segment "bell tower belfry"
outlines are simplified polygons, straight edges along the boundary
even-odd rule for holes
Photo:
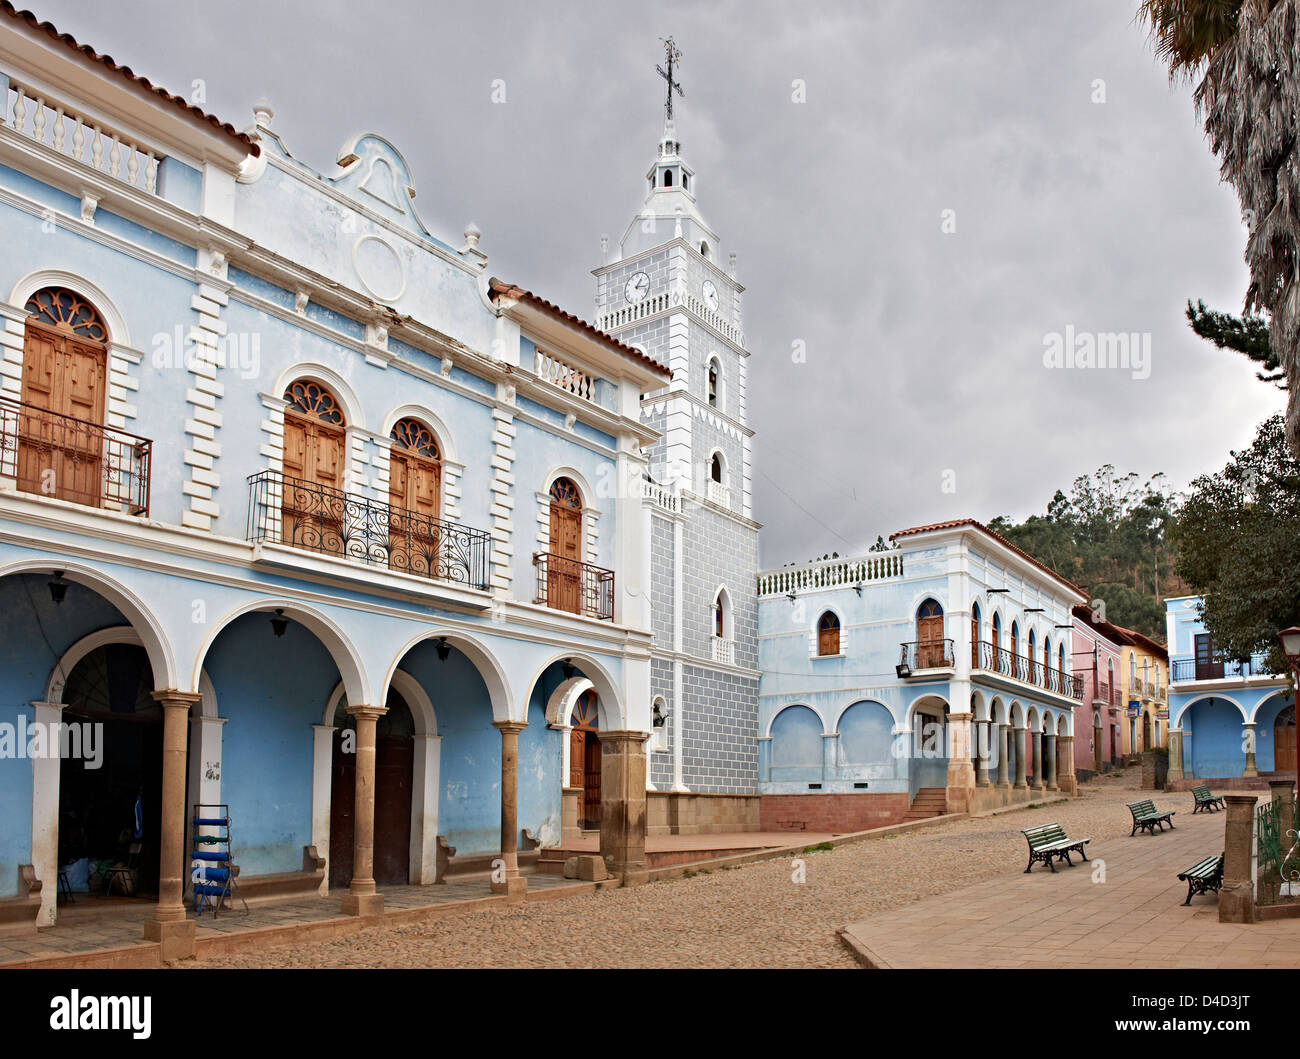
[[[757,523],[753,521],[751,494],[752,431],[747,424],[747,352],[742,321],[742,286],[736,279],[734,253],[723,260],[721,238],[700,211],[696,173],[684,157],[673,114],[673,97],[685,95],[675,75],[682,56],[670,37],[664,41],[666,66],[655,67],[666,83],[663,126],[653,162],[644,175],[644,200],[614,248],[602,238],[603,264],[597,269],[596,326],[668,367],[673,375],[667,387],[642,399],[642,420],[662,434],[650,452],[654,633],[651,697],[667,720],[651,742],[651,779],[656,788],[738,794],[757,790]]]

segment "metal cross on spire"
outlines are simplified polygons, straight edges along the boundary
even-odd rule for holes
[[[659,75],[666,80],[666,100],[665,105],[667,122],[671,123],[673,116],[673,101],[672,94],[675,89],[680,97],[685,95],[681,87],[673,78],[674,65],[681,60],[682,56],[671,36],[667,38],[660,38],[664,44],[667,64],[667,71],[657,64],[656,69]]]

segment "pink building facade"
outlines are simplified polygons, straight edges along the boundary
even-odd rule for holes
[[[1083,700],[1075,709],[1075,739],[1074,744],[1076,771],[1080,780],[1111,770],[1122,757],[1121,727],[1122,721],[1122,689],[1121,652],[1122,634],[1118,628],[1101,619],[1087,605],[1075,605],[1072,616],[1073,672],[1083,677],[1084,689]]]

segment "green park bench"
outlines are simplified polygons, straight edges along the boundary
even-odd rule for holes
[[[1158,825],[1163,832],[1165,822],[1173,829],[1172,817],[1175,811],[1159,812],[1150,799],[1127,804],[1133,819],[1133,826],[1130,837],[1136,834],[1139,828],[1152,833]]]
[[[1191,788],[1195,799],[1193,814],[1205,810],[1222,809],[1226,807],[1223,796],[1214,796],[1207,785],[1199,785]]]
[[[1057,822],[1022,830],[1029,846],[1029,863],[1024,873],[1029,873],[1035,861],[1041,861],[1047,864],[1053,873],[1057,872],[1052,858],[1067,860],[1067,864],[1071,864],[1070,855],[1071,851],[1077,851],[1084,861],[1089,861],[1083,848],[1091,839],[1074,840],[1067,837],[1061,826]]]
[[[1211,890],[1218,892],[1223,882],[1224,864],[1224,854],[1207,857],[1178,875],[1178,880],[1188,882],[1188,895],[1182,905],[1187,906],[1194,895],[1206,893]]]

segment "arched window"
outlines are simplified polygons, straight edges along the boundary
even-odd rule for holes
[[[1135,652],[1130,650],[1130,687],[1137,685],[1137,668]]]
[[[711,257],[711,253],[709,245],[706,241],[701,241],[699,248],[700,252],[707,260]],[[685,186],[685,176],[682,184]]]
[[[440,562],[442,538],[440,533],[442,468],[440,447],[429,426],[413,418],[403,418],[396,423],[390,432],[389,501],[391,508],[389,520],[390,564],[393,568],[426,576],[437,576],[447,565]]]
[[[732,609],[729,594],[726,589],[721,588],[713,601],[713,639],[730,642],[734,639]],[[715,645],[715,660],[730,662],[730,658],[718,656],[719,647]]]
[[[664,170],[664,186],[669,187],[673,186],[673,174],[671,170]]]
[[[972,668],[979,668],[980,664],[979,655],[979,646],[981,634],[981,612],[978,602],[973,602],[971,616],[971,632],[970,636],[971,644]]]
[[[943,611],[940,604],[932,598],[927,598],[918,608],[916,618],[917,648],[917,669],[933,668],[949,664],[945,653]]]
[[[839,618],[832,611],[826,611],[820,618],[818,624],[818,656],[838,655],[840,651],[840,634],[841,626]]]
[[[712,407],[718,406],[718,374],[716,362],[710,359],[707,371],[707,402]]]
[[[991,637],[994,648],[1000,651],[1001,645],[1001,637],[1002,625],[1000,615],[995,612],[991,625]]]
[[[1065,646],[1062,642],[1058,647],[1058,670],[1063,673],[1065,670]]]
[[[109,475],[104,474],[104,441],[100,432],[70,424],[68,418],[103,426],[106,417],[108,332],[97,310],[77,294],[64,288],[48,287],[37,291],[27,300],[20,399],[26,407],[17,422],[17,489],[26,492],[37,492],[76,503],[99,506],[106,498]]]
[[[340,554],[344,551],[343,521],[346,457],[346,420],[339,402],[327,387],[312,380],[303,379],[291,383],[285,392],[283,471],[283,542],[333,554]]]
[[[724,468],[723,459],[721,453],[715,452],[711,458],[710,463],[710,477],[712,481],[720,484],[724,484]]]
[[[1045,673],[1044,678],[1048,681],[1047,673],[1052,667],[1052,653],[1050,636],[1045,636],[1043,644],[1043,654],[1042,661]]]
[[[689,190],[689,174],[684,172],[682,176],[682,186],[684,190]]]
[[[577,485],[568,477],[559,477],[551,485],[549,493],[550,536],[547,572],[547,603],[550,607],[576,613],[582,612],[582,498]]]

